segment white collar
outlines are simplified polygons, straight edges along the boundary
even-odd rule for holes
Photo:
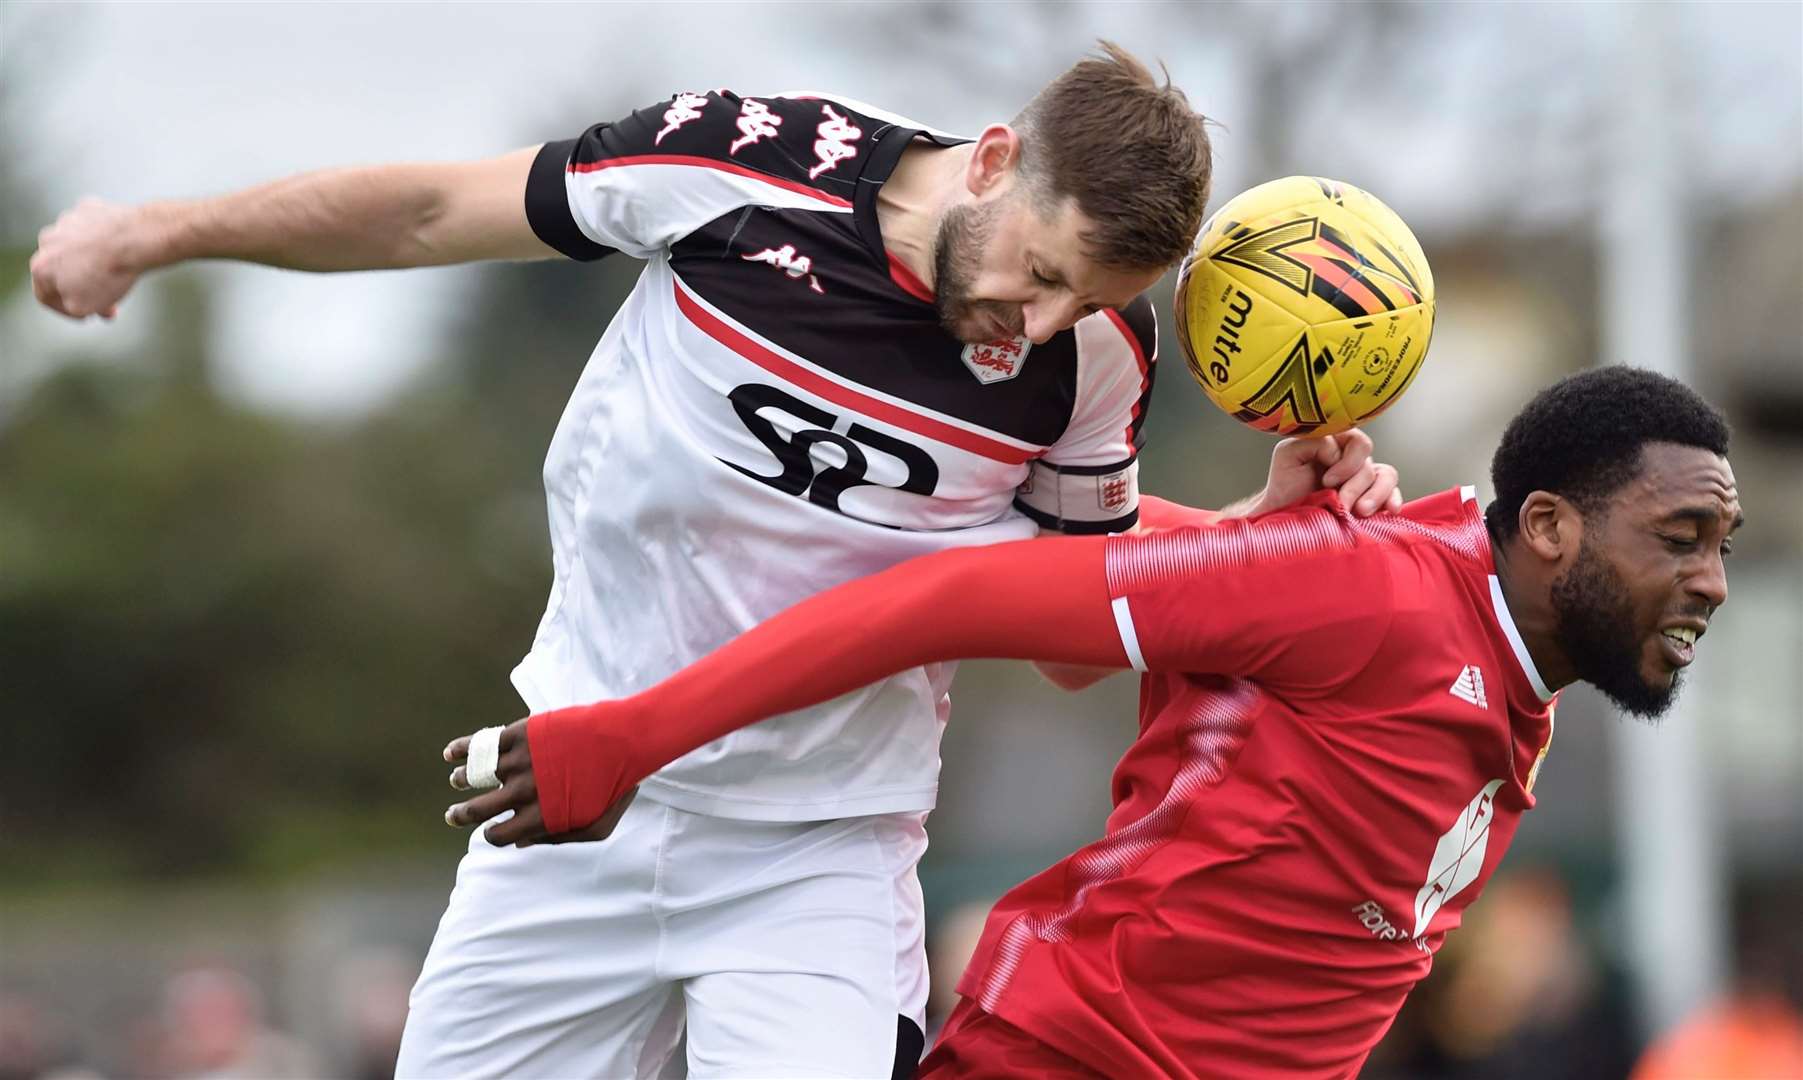
[[[1506,603],[1499,579],[1494,573],[1488,577],[1495,616],[1509,642],[1520,665],[1543,703],[1553,700],[1554,693],[1546,687],[1526,648]]]

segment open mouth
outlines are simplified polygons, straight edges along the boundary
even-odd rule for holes
[[[1692,627],[1670,627],[1661,631],[1660,638],[1663,652],[1668,662],[1674,667],[1685,667],[1694,660],[1696,644],[1702,632]]]

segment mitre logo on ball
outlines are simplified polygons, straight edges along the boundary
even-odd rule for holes
[[[1031,340],[1022,336],[966,345],[962,351],[961,357],[964,363],[980,382],[987,384],[1015,378],[1024,367],[1024,361],[1032,346]]]

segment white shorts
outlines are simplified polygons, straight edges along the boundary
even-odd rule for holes
[[[396,1077],[658,1077],[687,1029],[688,1076],[697,1077],[891,1077],[900,1051],[909,1076],[919,1053],[927,986],[922,899],[914,869],[926,846],[923,812],[802,823],[741,821],[688,813],[640,795],[606,841],[517,849],[493,847],[479,832],[473,839],[412,997]]]

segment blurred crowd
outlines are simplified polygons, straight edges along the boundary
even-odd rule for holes
[[[1795,1080],[1803,1075],[1803,930],[1795,915],[1802,882],[1786,881],[1741,889],[1735,907],[1735,976],[1727,993],[1668,1031],[1644,1035],[1635,1029],[1630,992],[1613,952],[1606,906],[1579,894],[1569,875],[1548,863],[1507,867],[1438,956],[1433,973],[1417,990],[1363,1072],[1369,1080],[1701,1080]],[[140,994],[118,987],[116,1001],[65,1001],[0,969],[0,1080],[76,1080],[103,1077],[173,1080],[343,1077],[352,1080],[390,1078],[420,956],[398,948],[365,944],[346,948],[299,989],[284,973],[215,958],[174,967],[155,989]],[[973,950],[993,897],[931,907],[929,1041],[956,1001],[955,983]],[[300,995],[322,999],[324,1009],[297,1008]]]
[[[137,1080],[204,1080],[344,1077],[348,1080],[380,1080],[391,1077],[407,1010],[407,994],[418,965],[381,955],[350,959],[341,969],[335,1032],[306,1039],[285,1029],[269,1007],[265,989],[246,972],[223,964],[190,967],[170,974],[153,1000],[127,1008],[103,1030],[80,1031],[47,1000],[15,989],[0,989],[0,1080],[83,1080],[87,1078],[122,1077]]]
[[[1630,1077],[1634,1080],[1755,1080],[1803,1077],[1803,960],[1794,913],[1795,897],[1749,891],[1738,906],[1735,972],[1725,993],[1670,1029],[1644,1038],[1636,1029],[1623,970],[1609,956],[1610,927],[1581,917],[1567,881],[1551,867],[1520,867],[1495,882],[1436,959],[1435,972],[1417,989],[1363,1074],[1372,1080],[1431,1080],[1442,1077],[1475,1080],[1577,1080],[1581,1078]]]

